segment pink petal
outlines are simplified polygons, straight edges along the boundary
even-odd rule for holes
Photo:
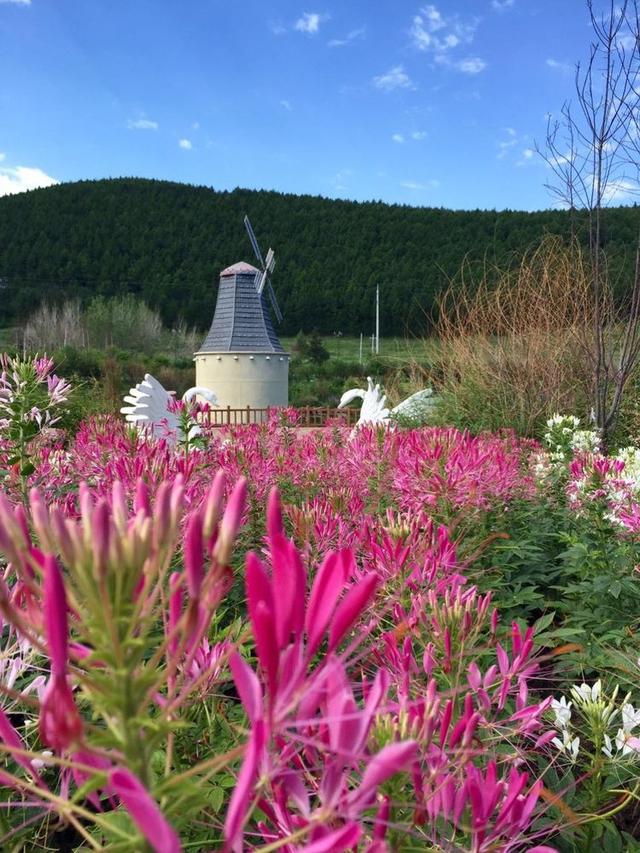
[[[239,654],[235,652],[230,657],[229,664],[237,691],[251,724],[262,718],[262,692],[258,678],[253,671]]]
[[[210,541],[216,530],[221,513],[226,479],[224,472],[220,469],[216,474],[214,481],[208,493],[204,503],[203,519],[204,535]]]
[[[202,518],[199,512],[195,512],[190,516],[184,540],[184,562],[187,585],[192,600],[197,600],[204,575],[203,532]]]
[[[275,627],[279,648],[283,649],[294,639],[299,640],[304,618],[306,583],[306,575],[298,552],[294,544],[281,535],[276,535],[269,540],[273,566],[273,589],[277,591],[274,600]]]
[[[248,488],[246,479],[242,477],[237,482],[230,496],[220,525],[219,534],[215,548],[215,556],[219,562],[224,564],[228,563],[232,551],[235,538],[240,528],[245,508]]]
[[[267,504],[266,520],[267,532],[269,538],[279,535],[284,535],[284,529],[282,517],[280,497],[277,487],[273,487],[270,491]]]
[[[244,759],[228,808],[224,826],[225,852],[230,850],[236,853],[242,853],[243,845],[243,829],[247,814],[248,807],[253,795],[253,786],[258,773],[259,763],[265,744],[265,725],[262,720],[258,720],[253,727],[247,746]]]
[[[26,747],[22,739],[2,709],[0,707],[0,739],[8,746],[18,750],[26,750]],[[46,788],[32,764],[31,759],[24,755],[13,753],[12,756],[16,762],[26,769],[39,785]]]
[[[362,829],[357,823],[352,822],[339,829],[334,831],[320,839],[313,842],[299,849],[305,853],[342,853],[350,848],[354,847],[360,839],[362,834]]]
[[[354,800],[365,805],[374,794],[379,785],[398,772],[404,769],[416,756],[418,747],[414,740],[391,744],[385,747],[370,760],[363,775],[361,784],[354,794]]]
[[[165,818],[157,803],[135,775],[126,769],[114,769],[109,775],[110,786],[142,834],[152,847],[155,853],[180,853],[182,848],[177,834]]]
[[[307,608],[306,619],[306,628],[308,636],[308,646],[307,653],[309,657],[313,655],[321,643],[323,635],[328,625],[345,582],[343,564],[338,553],[330,552],[326,556],[316,574],[312,587]]]
[[[51,663],[51,675],[66,675],[67,659],[68,627],[67,604],[63,578],[57,562],[53,556],[45,555],[43,570],[43,602],[45,631]]]
[[[108,504],[106,500],[100,499],[95,508],[91,524],[92,547],[94,560],[94,572],[96,577],[102,577],[106,570],[109,557],[110,531],[110,521]]]
[[[147,517],[151,517],[151,510],[149,496],[149,490],[147,485],[143,479],[139,478],[136,484],[136,491],[133,505],[135,514],[142,512]]]
[[[175,572],[170,575],[169,582],[170,593],[169,600],[169,608],[168,631],[171,638],[168,645],[168,651],[170,656],[174,655],[178,647],[180,639],[176,627],[182,615],[183,597],[183,589],[180,583],[181,579],[180,573]]]
[[[263,564],[253,552],[249,552],[246,559],[245,580],[245,587],[247,599],[247,605],[250,618],[253,622],[253,616],[259,602],[263,601],[272,612],[274,608],[271,582]]]
[[[329,652],[334,650],[367,606],[374,594],[379,582],[379,576],[372,571],[351,588],[338,607],[331,624],[329,639]]]
[[[268,684],[271,702],[275,699],[278,681],[279,657],[273,615],[264,602],[260,601],[256,609],[253,622],[253,628],[257,654]]]

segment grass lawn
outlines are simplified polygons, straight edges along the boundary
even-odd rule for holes
[[[380,357],[395,363],[415,358],[424,358],[429,352],[431,348],[431,341],[418,338],[389,337],[380,339]],[[347,361],[355,361],[359,360],[360,342],[360,337],[339,336],[327,336],[322,338],[323,343],[330,353],[332,358],[338,358]],[[372,356],[370,339],[364,338],[363,343],[363,358],[365,362]],[[282,337],[281,341],[286,350],[290,352],[295,340],[295,337]]]

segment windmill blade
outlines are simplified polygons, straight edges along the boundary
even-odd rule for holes
[[[272,285],[270,280],[268,280],[268,294],[278,323],[282,323],[283,317],[278,305]]]
[[[256,289],[258,294],[261,295],[268,277],[268,271],[265,269],[264,271],[260,272],[256,275]]]
[[[265,263],[257,241],[256,237],[249,219],[248,215],[245,215],[244,219],[244,223],[255,254],[262,268],[265,269]]]
[[[275,266],[275,254],[272,248],[269,248],[265,261],[265,267],[269,273],[273,273]]]

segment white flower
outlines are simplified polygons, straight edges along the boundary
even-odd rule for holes
[[[552,739],[551,743],[552,743],[557,747],[560,752],[566,753],[570,757],[572,761],[576,760],[578,754],[580,742],[580,738],[576,736],[577,737],[572,738],[570,733],[565,729],[562,733],[562,740],[556,737]]]
[[[618,729],[615,740],[617,751],[622,753],[623,757],[634,754],[638,755],[640,751],[636,747],[629,745],[628,740],[632,735],[623,729]]]
[[[573,450],[579,452],[597,453],[600,449],[601,440],[597,431],[593,430],[575,430],[572,435],[571,444]]]
[[[640,725],[640,709],[635,709],[629,702],[622,705],[622,728],[625,733],[630,733],[636,726]]]
[[[604,736],[605,745],[602,747],[602,751],[608,758],[613,758],[612,749],[612,742],[610,737],[607,733]]]
[[[577,701],[583,704],[588,704],[597,702],[600,698],[602,686],[599,679],[593,686],[583,683],[579,686],[574,685],[571,689],[571,693]]]
[[[552,698],[551,707],[555,714],[555,720],[556,726],[564,730],[570,722],[571,718],[571,707],[573,703],[571,701],[567,702],[566,696],[562,696],[559,701]]]

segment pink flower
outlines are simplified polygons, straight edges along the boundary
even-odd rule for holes
[[[83,724],[65,674],[51,675],[44,692],[40,705],[39,728],[40,737],[44,744],[60,752],[69,750],[81,741],[83,732]]]
[[[41,738],[45,744],[59,751],[67,750],[79,742],[82,736],[83,726],[72,692],[67,680],[68,646],[68,628],[67,603],[62,574],[54,557],[45,554],[43,568],[43,601],[45,633],[51,665],[51,674],[41,702],[39,727]]]
[[[228,500],[220,526],[218,538],[215,546],[214,555],[217,561],[222,564],[228,563],[232,551],[233,543],[240,528],[246,504],[248,487],[246,479],[242,476],[237,482]]]

